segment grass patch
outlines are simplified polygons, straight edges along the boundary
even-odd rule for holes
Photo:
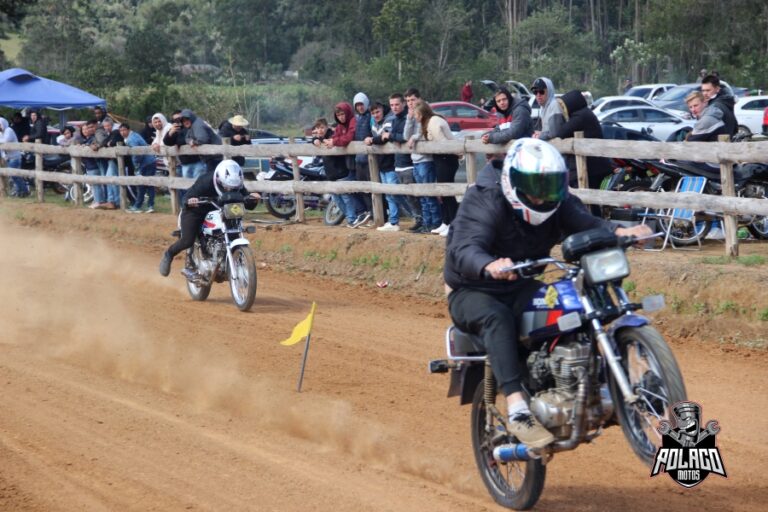
[[[289,253],[293,252],[293,247],[289,244],[285,244],[280,247],[279,252],[283,254]]]
[[[763,308],[758,314],[758,316],[759,320],[764,321],[768,321],[768,308]]]
[[[636,290],[636,283],[633,281],[624,281],[622,284],[622,288],[623,288],[625,292],[630,293]]]
[[[737,312],[737,305],[734,301],[726,300],[718,305],[715,309],[715,314],[723,314],[729,312]]]
[[[723,265],[731,263],[737,263],[746,266],[752,266],[761,265],[766,263],[766,257],[759,255],[747,255],[743,256],[739,256],[734,258],[726,256],[709,256],[700,258],[699,262],[701,263],[715,265]]]

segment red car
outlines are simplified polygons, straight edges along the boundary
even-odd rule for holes
[[[470,103],[458,101],[433,102],[430,105],[434,112],[444,117],[454,131],[473,129],[491,129],[497,125],[498,119],[495,113],[490,113]]]

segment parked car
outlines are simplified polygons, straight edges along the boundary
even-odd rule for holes
[[[744,134],[761,133],[764,131],[763,124],[765,124],[765,116],[764,112],[768,111],[768,95],[762,96],[748,96],[740,99],[735,103],[734,111],[738,124],[738,131]]]
[[[498,118],[496,115],[485,110],[470,103],[458,101],[447,101],[443,102],[436,102],[429,104],[434,112],[444,117],[454,131],[473,129],[490,129],[496,126]]]
[[[635,86],[626,91],[624,95],[642,98],[649,100],[655,99],[659,95],[676,86],[674,83],[657,83],[655,84],[644,84]]]
[[[648,100],[644,98],[631,96],[606,96],[600,98],[593,103],[591,108],[596,115],[603,112],[626,106],[653,106],[653,104]]]
[[[688,109],[684,99],[692,92],[701,90],[701,84],[697,83],[678,85],[668,90],[651,101],[655,106],[680,112],[683,117],[689,117]],[[721,87],[724,87],[733,96],[733,91],[730,85],[726,82],[721,80]]]
[[[648,133],[661,140],[678,140],[683,132],[691,131],[696,121],[683,118],[673,113],[659,108],[646,106],[633,106],[631,107],[623,107],[602,113],[597,116],[601,122],[612,121],[626,128]]]
[[[600,122],[604,139],[634,141],[658,141],[660,140],[648,133],[626,128],[615,122],[611,121]]]
[[[764,111],[762,127],[762,131],[764,134],[768,134],[768,109],[767,107]]]

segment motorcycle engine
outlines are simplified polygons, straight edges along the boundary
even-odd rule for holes
[[[590,344],[573,341],[558,344],[549,354],[545,349],[530,354],[527,362],[534,388],[540,390],[531,398],[530,409],[539,421],[559,439],[569,438],[573,425],[573,414],[578,384],[581,378],[588,378],[590,355]],[[601,387],[598,382],[592,382],[593,396],[588,399],[587,418],[587,427],[591,429],[600,425],[614,411],[606,385]]]

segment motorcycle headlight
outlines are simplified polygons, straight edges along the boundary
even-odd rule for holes
[[[586,282],[591,285],[623,279],[629,275],[630,271],[628,262],[624,250],[619,248],[611,248],[587,254],[581,257],[581,265],[584,270]]]
[[[223,206],[223,211],[225,219],[238,219],[244,217],[244,203],[231,203]]]

